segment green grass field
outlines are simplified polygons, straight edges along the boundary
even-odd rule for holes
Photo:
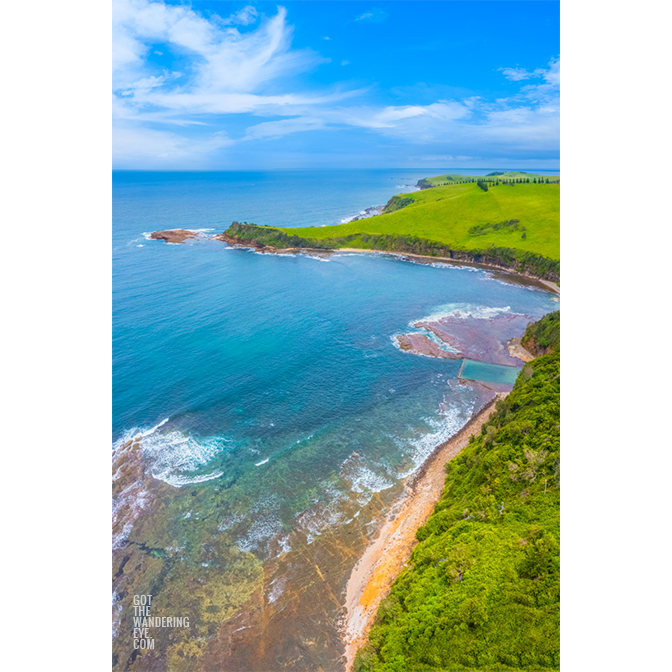
[[[547,179],[552,183],[559,182],[560,176],[556,175],[550,176],[543,176],[538,174],[513,171],[492,171],[501,173],[497,175],[484,176],[485,181],[496,180],[508,180],[521,178],[539,181],[541,179],[545,181]],[[455,174],[445,174],[428,178],[425,178],[424,182],[434,187],[446,184],[457,183],[465,180],[478,179],[474,176],[467,176]]]
[[[345,236],[358,233],[404,235],[440,242],[459,250],[485,249],[491,246],[502,247],[531,252],[558,261],[560,252],[559,220],[560,210],[560,184],[523,184],[490,186],[486,193],[475,183],[463,183],[437,187],[407,194],[399,194],[401,198],[412,198],[414,202],[394,212],[335,226],[281,229],[287,234],[319,239]],[[469,235],[469,229],[473,226],[498,223],[510,219],[519,219],[518,229],[506,228],[481,235]],[[507,173],[499,179],[515,177],[514,173]],[[516,174],[534,179],[534,174]],[[438,180],[444,176],[438,176],[427,180]],[[468,179],[472,179],[467,176],[453,176]],[[351,245],[363,247],[367,245]]]

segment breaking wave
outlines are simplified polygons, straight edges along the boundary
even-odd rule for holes
[[[437,307],[433,313],[419,320],[412,320],[408,326],[413,326],[418,322],[437,322],[444,318],[455,317],[465,319],[470,317],[476,319],[491,319],[499,314],[506,313],[511,315],[515,315],[520,313],[511,312],[511,306],[499,307],[492,307],[468,303],[451,303]]]

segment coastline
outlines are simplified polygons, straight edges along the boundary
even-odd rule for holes
[[[249,242],[240,242],[224,234],[212,236],[212,239],[226,242],[229,246],[252,250],[258,253],[267,254],[304,254],[310,256],[327,256],[341,252],[389,255],[416,263],[430,264],[438,262],[444,264],[456,266],[464,266],[495,271],[497,272],[497,279],[551,291],[560,296],[560,288],[558,284],[526,273],[522,273],[501,265],[452,259],[447,257],[440,257],[399,252],[391,252],[382,250],[355,248],[320,249],[316,248],[275,248]]]
[[[446,257],[439,257],[399,252],[391,252],[379,250],[356,248],[338,248],[334,253],[343,252],[353,252],[383,254],[391,255],[418,263],[430,264],[436,262],[457,266],[465,266],[487,270],[495,270],[501,272],[498,279],[502,279],[500,275],[513,276],[518,279],[520,284],[524,284],[538,287],[544,289],[549,289],[560,296],[560,288],[557,283],[534,276],[519,272],[509,268],[500,265],[466,261],[451,259]]]
[[[505,397],[509,392],[500,392],[478,412],[449,440],[437,446],[419,470],[407,484],[403,495],[392,509],[377,538],[371,542],[352,571],[346,587],[345,615],[342,627],[342,636],[345,647],[346,672],[350,672],[357,652],[367,641],[369,631],[373,624],[380,602],[388,593],[392,585],[407,563],[413,549],[417,543],[416,530],[427,521],[440,497],[444,487],[446,473],[444,467],[452,459],[467,445],[471,435],[479,432],[494,410],[496,401]]]
[[[551,291],[560,295],[559,285],[555,282],[541,278],[529,273],[517,271],[509,267],[497,264],[458,259],[401,252],[392,252],[383,250],[356,248],[333,248],[326,249],[302,247],[278,248],[228,235],[225,231],[224,233],[209,236],[209,240],[216,240],[224,242],[233,247],[252,250],[258,253],[283,255],[292,254],[304,254],[310,256],[327,256],[341,252],[385,254],[413,262],[430,265],[436,263],[458,266],[463,266],[496,271],[498,280],[531,286]],[[150,239],[157,239],[176,244],[184,243],[188,239],[200,237],[200,232],[180,229],[156,231],[150,234]]]

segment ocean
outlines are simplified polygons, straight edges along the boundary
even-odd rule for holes
[[[462,361],[419,356],[399,350],[394,336],[409,331],[420,318],[462,310],[528,315],[531,320],[559,307],[552,294],[541,289],[503,282],[487,270],[411,263],[390,255],[341,253],[324,260],[304,255],[262,255],[203,238],[175,246],[147,238],[152,230],[182,228],[220,234],[234,220],[279,227],[335,225],[414,187],[418,179],[441,171],[394,170],[308,173],[113,173],[113,345],[114,589],[114,669],[150,670],[165,662],[169,669],[344,670],[338,629],[343,592],[350,570],[411,476],[436,446],[460,429],[483,402],[477,386],[457,379]],[[153,616],[190,617],[190,629],[155,631],[155,649],[133,653],[132,597],[137,594],[153,594]]]

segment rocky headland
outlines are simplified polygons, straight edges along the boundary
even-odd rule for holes
[[[174,229],[172,230],[165,230],[152,232],[150,236],[151,239],[163,240],[168,243],[175,244],[181,244],[190,239],[200,237],[203,235],[199,232],[183,229]]]

